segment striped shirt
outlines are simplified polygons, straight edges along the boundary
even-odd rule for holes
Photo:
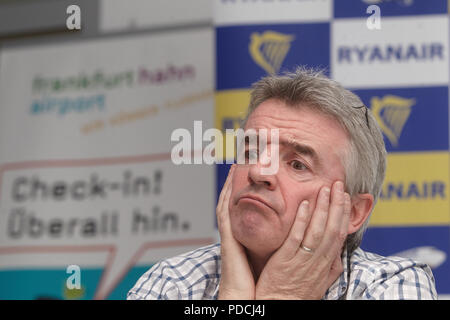
[[[325,293],[323,300],[354,299],[384,300],[423,299],[437,299],[434,278],[430,268],[425,264],[408,259],[393,256],[385,257],[366,252],[359,248],[352,253],[348,264],[346,250],[342,256],[344,271]],[[221,272],[220,243],[206,246],[181,255],[158,262],[140,277],[133,288],[128,292],[127,299],[131,300],[146,299],[192,299],[196,300],[205,299],[217,299]],[[350,274],[347,272],[350,265]]]

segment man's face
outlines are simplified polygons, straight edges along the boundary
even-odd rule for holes
[[[308,200],[310,204],[310,209],[314,210],[318,192],[322,186],[331,186],[334,181],[339,180],[345,182],[344,168],[342,162],[349,143],[348,135],[335,119],[304,106],[300,109],[287,106],[279,100],[271,99],[264,102],[252,113],[247,122],[245,130],[252,129],[268,129],[268,139],[270,135],[270,129],[279,129],[279,169],[274,175],[261,175],[262,164],[238,164],[234,171],[231,197],[229,205],[230,217],[233,235],[245,247],[262,256],[269,255],[281,246],[288,234],[297,212],[300,203],[304,200]],[[271,145],[270,138],[267,146],[270,151]]]

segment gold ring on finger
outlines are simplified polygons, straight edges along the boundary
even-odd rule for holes
[[[314,253],[314,249],[312,249],[303,245],[299,246],[305,251],[309,253]]]

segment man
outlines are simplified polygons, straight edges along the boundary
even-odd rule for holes
[[[246,163],[233,165],[221,192],[216,210],[221,242],[158,263],[142,276],[128,294],[128,299],[436,299],[436,293],[433,276],[429,267],[422,263],[398,257],[384,257],[365,252],[359,248],[364,230],[380,192],[385,173],[386,153],[382,136],[375,119],[357,96],[326,77],[320,72],[298,68],[295,73],[264,78],[254,85],[244,130],[278,130],[278,170],[272,174],[263,174],[261,169],[269,163],[261,158],[262,150],[252,150],[249,144],[245,150]],[[273,143],[277,143],[268,139],[266,149]],[[259,159],[252,164],[249,159]]]

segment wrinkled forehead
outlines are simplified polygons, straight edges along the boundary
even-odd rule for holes
[[[288,105],[282,101],[275,99],[270,99],[265,101],[252,111],[244,124],[244,130],[250,129],[269,128],[279,129],[283,134],[286,140],[296,140],[296,135],[308,131],[317,135],[332,136],[337,134],[342,141],[351,139],[344,125],[333,115],[325,112],[319,108],[302,103],[295,105]]]
[[[343,167],[350,151],[350,137],[347,131],[339,121],[333,116],[306,104],[301,104],[294,106],[290,106],[279,100],[271,99],[263,102],[250,114],[245,124],[244,130],[256,135],[263,129],[267,129],[267,142],[270,142],[271,135],[270,131],[278,128],[280,144],[300,150],[301,149],[308,152],[312,155],[317,155],[318,159],[334,155],[338,156]]]

